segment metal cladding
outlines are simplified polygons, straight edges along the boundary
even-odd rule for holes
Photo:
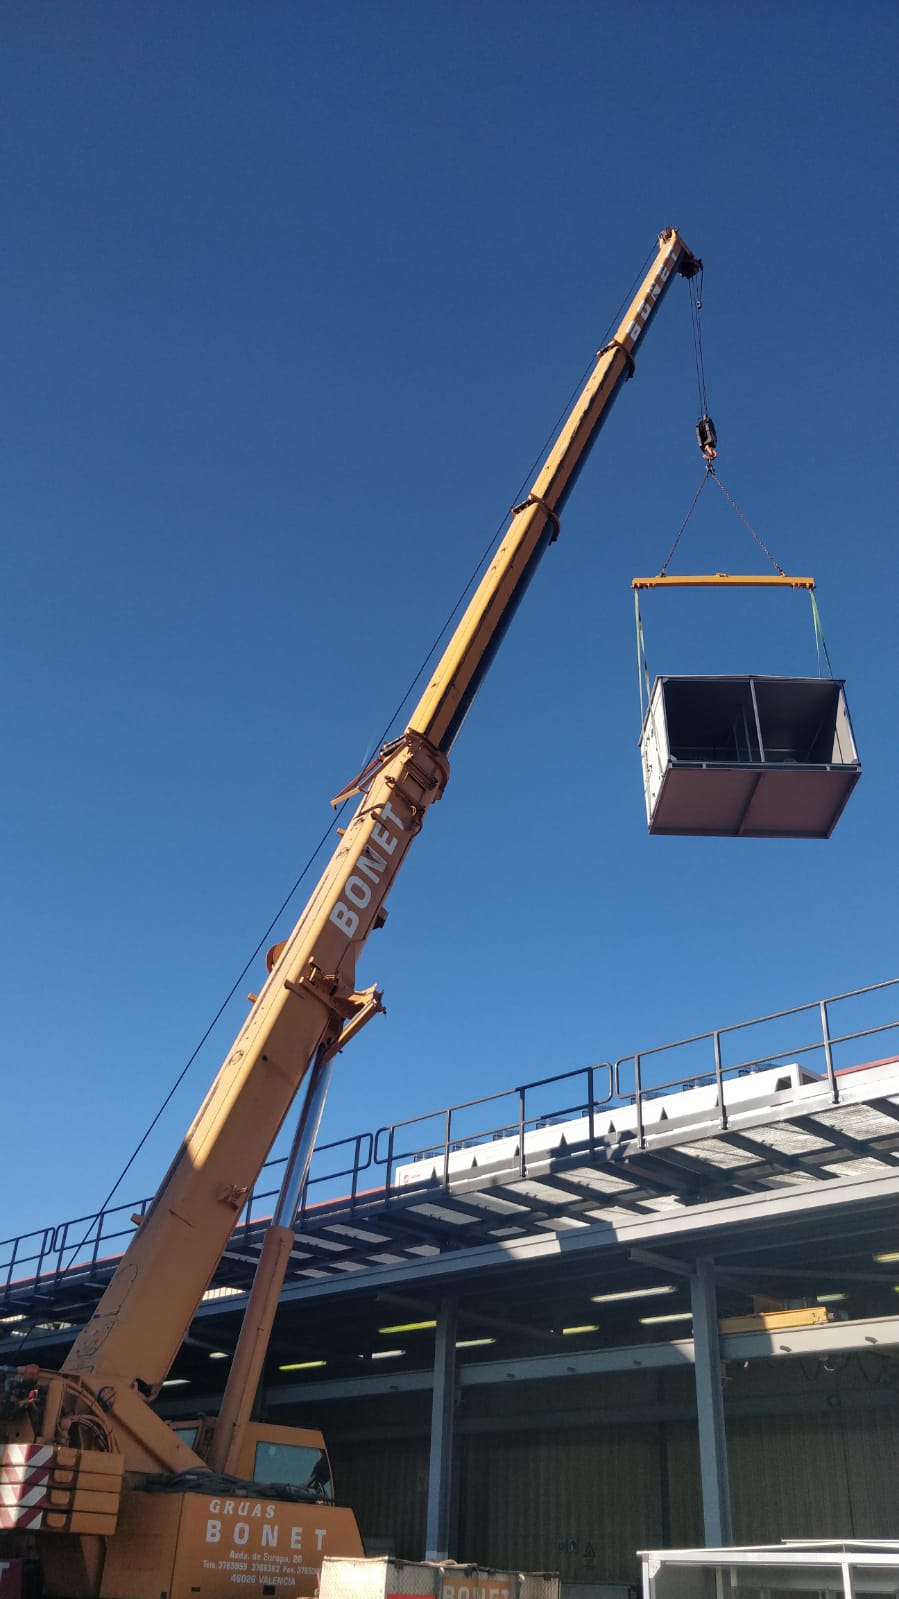
[[[655,680],[640,740],[649,831],[653,834],[777,838],[829,838],[861,771],[842,682],[834,679],[739,676],[665,677]]]

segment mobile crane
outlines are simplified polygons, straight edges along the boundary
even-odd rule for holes
[[[292,1225],[335,1055],[382,1006],[378,989],[356,990],[356,965],[370,932],[384,923],[386,897],[430,806],[442,796],[449,774],[448,755],[496,650],[547,546],[557,538],[561,511],[618,390],[634,373],[636,349],[675,275],[692,277],[701,266],[675,229],[668,229],[615,335],[602,349],[526,500],[512,508],[510,525],[402,735],[386,746],[340,798],[359,793],[358,805],[292,934],[269,954],[267,980],[92,1317],[79,1333],[59,1372],[28,1367],[0,1368],[0,1577],[11,1594],[43,1590],[48,1599],[221,1599],[239,1593],[286,1597],[313,1593],[323,1554],[361,1554],[362,1545],[352,1512],[335,1504],[323,1439],[317,1434],[248,1420],[293,1239]],[[267,1235],[219,1416],[205,1427],[169,1426],[152,1408],[253,1185],[304,1080],[305,1102],[276,1213]]]

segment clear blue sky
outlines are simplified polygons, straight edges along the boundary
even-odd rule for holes
[[[829,844],[649,839],[643,812],[630,577],[658,569],[701,474],[686,289],[675,285],[455,750],[450,788],[406,865],[359,977],[384,986],[388,1010],[340,1060],[323,1133],[327,1138],[896,974],[896,750],[895,204],[897,11],[893,3],[815,4],[388,3],[27,3],[5,0],[2,33],[5,614],[3,636],[5,1070],[0,1237],[89,1211],[101,1200],[329,820],[328,801],[369,754],[663,226],[674,222],[705,261],[705,356],[722,475],[784,567],[815,574],[834,671],[845,678],[865,775]],[[816,671],[805,598],[670,599],[646,605],[651,666],[657,671]],[[246,1010],[233,1005],[124,1186],[123,1201],[152,1191]],[[709,494],[686,538],[680,570],[753,567],[756,551],[738,520]]]

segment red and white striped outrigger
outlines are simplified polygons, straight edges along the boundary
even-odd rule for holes
[[[23,1530],[41,1528],[49,1497],[51,1473],[56,1452],[52,1445],[27,1443],[10,1443],[0,1448],[0,1530]]]
[[[15,1442],[0,1446],[0,1531],[87,1532],[110,1534],[115,1530],[121,1493],[124,1464],[122,1455],[52,1444]]]

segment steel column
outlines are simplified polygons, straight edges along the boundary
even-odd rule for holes
[[[717,1313],[717,1300],[712,1260],[705,1258],[697,1262],[696,1274],[691,1280],[691,1295],[695,1360],[694,1368],[696,1388],[704,1535],[706,1547],[720,1547],[732,1544],[732,1529]]]
[[[438,1315],[435,1344],[426,1527],[426,1560],[441,1560],[448,1559],[453,1456],[456,1361],[455,1353],[457,1314],[456,1298],[446,1298],[441,1303]]]

